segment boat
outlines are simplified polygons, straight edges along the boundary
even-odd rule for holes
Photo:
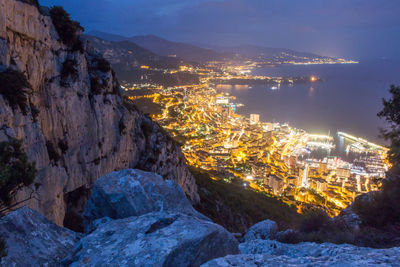
[[[279,88],[277,86],[273,86],[269,89],[273,90],[277,90]]]

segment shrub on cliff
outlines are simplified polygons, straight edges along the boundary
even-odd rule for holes
[[[38,0],[18,0],[18,1],[31,5],[36,6],[38,8],[40,7],[39,4]]]
[[[77,65],[77,61],[74,59],[68,59],[64,61],[62,67],[61,76],[64,80],[65,79],[69,77],[76,77],[78,74]]]
[[[93,60],[96,65],[97,69],[105,73],[111,71],[111,66],[109,62],[106,59],[102,58],[96,58]]]
[[[12,108],[20,108],[25,115],[28,107],[27,95],[29,93],[27,89],[31,88],[31,87],[24,74],[14,70],[8,69],[5,71],[0,73],[0,92],[6,100],[10,104]]]
[[[6,257],[7,256],[6,249],[5,241],[0,237],[0,260],[2,257]]]
[[[57,32],[62,42],[66,45],[70,47],[74,51],[83,50],[83,46],[81,41],[77,33],[79,31],[83,31],[83,27],[78,22],[71,20],[70,15],[60,6],[55,6],[50,9],[50,15]]]
[[[300,224],[300,230],[307,233],[314,232],[318,231],[329,223],[330,218],[329,217],[324,211],[317,209],[318,210],[313,210],[308,212],[304,214],[302,220]]]
[[[8,142],[0,142],[0,201],[7,205],[10,202],[11,198],[15,193],[16,189],[22,186],[27,186],[31,184],[34,180],[36,173],[35,163],[29,163],[28,159],[26,154],[21,147],[22,142],[19,140],[13,139]]]
[[[396,86],[392,85],[389,90],[390,94],[392,95],[389,100],[383,99],[383,109],[377,115],[381,118],[385,119],[388,125],[387,129],[381,129],[382,135],[385,139],[390,141],[390,145],[389,158],[393,165],[395,166],[400,163],[400,86]]]
[[[1,238],[0,239],[0,260],[2,257],[6,257],[7,256],[6,249],[5,241]]]
[[[100,83],[98,78],[96,77],[92,77],[90,80],[90,86],[91,94],[95,95],[99,95],[102,94],[103,90],[103,86]]]
[[[383,183],[383,187],[381,192],[372,192],[366,195],[356,198],[352,209],[360,218],[364,226],[380,228],[385,227],[388,225],[396,224],[400,224],[400,209],[399,205],[400,201],[400,176],[397,170],[390,171],[386,180]]]

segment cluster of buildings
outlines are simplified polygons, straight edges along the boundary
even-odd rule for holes
[[[248,117],[236,114],[237,108],[241,106],[234,97],[226,93],[220,94],[208,82],[223,72],[213,72],[202,78],[201,84],[188,87],[176,87],[159,89],[156,94],[152,89],[150,97],[163,108],[163,113],[152,117],[182,144],[182,148],[189,164],[207,170],[218,172],[223,179],[229,182],[233,177],[242,179],[252,188],[278,196],[285,202],[299,206],[306,204],[321,206],[333,215],[351,203],[358,194],[379,189],[388,166],[386,158],[386,148],[370,143],[363,139],[353,140],[347,136],[339,135],[359,145],[352,146],[346,151],[357,155],[355,159],[347,161],[337,156],[330,156],[336,148],[333,136],[312,135],[302,130],[293,128],[286,124],[261,122],[259,114],[252,114]],[[313,150],[327,150],[327,155],[322,158],[313,157]]]

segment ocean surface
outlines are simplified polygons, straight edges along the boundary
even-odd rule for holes
[[[252,113],[260,114],[260,120],[266,122],[274,122],[287,123],[291,126],[305,130],[310,133],[335,135],[338,130],[385,145],[385,141],[379,137],[379,128],[385,126],[383,120],[379,119],[376,114],[382,109],[382,98],[389,98],[390,94],[388,92],[391,84],[400,85],[400,62],[384,60],[362,61],[358,64],[338,65],[292,65],[254,69],[252,74],[272,76],[310,76],[315,75],[324,81],[308,84],[296,84],[292,86],[282,86],[277,90],[271,90],[270,86],[263,85],[237,86],[222,89],[218,91],[228,92],[237,97],[236,101],[245,105],[238,109],[237,113],[248,116]]]

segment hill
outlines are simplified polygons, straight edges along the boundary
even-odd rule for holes
[[[89,41],[93,47],[95,47],[110,63],[116,67],[116,71],[120,70],[127,71],[135,68],[139,68],[141,65],[145,65],[149,66],[153,68],[178,68],[181,60],[177,58],[172,58],[158,55],[149,50],[142,47],[133,42],[125,40],[123,41],[110,41],[93,36],[87,35],[86,34],[85,39]]]
[[[222,53],[219,53],[213,50],[199,47],[194,45],[183,43],[169,41],[165,39],[158,37],[154,35],[146,35],[142,36],[135,36],[128,39],[160,55],[169,56],[175,56],[183,59],[189,61],[199,62],[203,62],[215,60],[222,60],[229,57],[231,55],[226,55]]]
[[[100,38],[105,40],[112,41],[121,41],[125,40],[130,41],[159,55],[174,58],[174,57],[182,59],[186,61],[202,63],[207,61],[218,60],[222,60],[226,58],[230,58],[232,55],[217,52],[211,49],[204,48],[194,45],[183,43],[170,41],[154,35],[147,35],[128,37],[106,33],[98,31],[91,31],[89,34]]]
[[[294,61],[300,62],[316,60],[336,60],[333,58],[319,55],[307,52],[303,52],[282,48],[273,48],[256,45],[244,45],[228,47],[206,45],[210,48],[184,43],[170,41],[154,35],[146,35],[129,37],[96,31],[92,31],[90,34],[109,41],[117,41],[128,40],[159,55],[180,58],[189,61],[202,62],[218,60],[260,60],[276,62],[289,61],[293,60]]]
[[[149,83],[161,85],[167,87],[188,84],[194,84],[199,83],[199,79],[197,75],[183,72],[176,72],[181,64],[189,64],[178,58],[160,56],[128,40],[116,42],[105,40],[98,37],[85,35],[85,39],[90,42],[91,46],[107,60],[110,62],[112,67],[115,71],[118,78],[127,82],[140,83]]]
[[[323,56],[307,52],[301,52],[289,49],[281,48],[273,48],[261,46],[253,45],[240,45],[242,46],[226,47],[217,47],[213,48],[218,52],[228,54],[230,53],[239,55],[244,58],[248,59],[257,60],[268,61],[272,63],[276,63],[288,61],[304,62],[309,61],[318,61],[316,60],[325,61],[333,61],[337,60],[331,57]]]

